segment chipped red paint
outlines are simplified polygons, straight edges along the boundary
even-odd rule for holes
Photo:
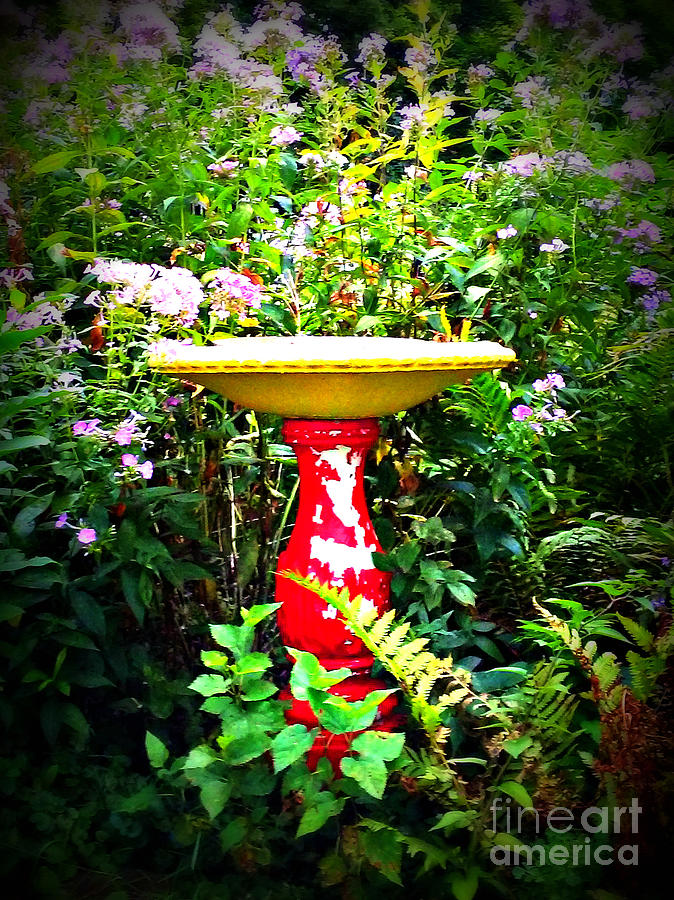
[[[297,419],[284,422],[283,435],[297,455],[300,481],[299,503],[295,526],[286,549],[279,557],[278,571],[293,570],[332,585],[349,588],[351,595],[361,594],[375,606],[380,614],[389,609],[389,588],[391,575],[377,569],[372,562],[371,551],[381,551],[366,505],[363,487],[363,473],[366,454],[378,438],[379,427],[376,419],[342,420],[307,420]],[[370,678],[373,656],[341,620],[335,610],[310,591],[277,575],[276,600],[284,602],[277,615],[282,641],[288,647],[313,653],[327,670],[349,667],[355,674],[331,690],[350,700],[362,699],[373,690],[388,687],[382,680]],[[308,756],[308,763],[313,769],[319,756],[326,755],[335,768],[347,751],[354,734],[334,735],[322,729]],[[286,714],[287,721],[315,727],[318,723],[307,702],[294,700],[287,689],[281,697],[293,702]],[[380,706],[373,728],[390,731],[400,720],[391,713],[397,700],[391,695]]]

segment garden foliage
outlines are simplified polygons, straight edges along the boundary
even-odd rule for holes
[[[530,0],[492,5],[482,23],[459,2],[366,3],[350,6],[268,0],[255,7],[198,0],[90,3],[6,5],[0,203],[3,225],[0,409],[2,739],[3,871],[28,880],[30,896],[171,897],[444,897],[631,896],[644,885],[628,867],[494,866],[490,850],[541,838],[492,814],[493,799],[542,810],[642,802],[641,860],[652,869],[664,846],[654,826],[674,816],[671,766],[672,626],[674,356],[671,247],[673,66],[653,55],[654,35],[635,22],[618,22],[583,0]],[[367,466],[365,487],[383,552],[375,562],[392,576],[392,612],[377,622],[358,599],[306,580],[366,644],[408,718],[400,733],[369,732],[381,694],[352,705],[327,691],[343,678],[300,651],[292,673],[273,626],[276,558],[293,525],[297,467],[280,434],[280,421],[148,368],[148,356],[236,335],[291,335],[299,333],[414,337],[435,341],[492,339],[515,349],[518,362],[387,419]],[[335,735],[357,732],[338,779],[325,759],[310,773],[304,760],[315,732],[285,722],[279,688],[288,683]]]

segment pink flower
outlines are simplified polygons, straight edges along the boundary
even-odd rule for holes
[[[133,466],[137,465],[138,461],[138,457],[136,455],[129,453],[124,453],[121,457],[121,461],[122,465],[127,466]]]
[[[292,126],[274,126],[270,132],[270,143],[276,146],[285,147],[300,140],[303,135]]]
[[[79,530],[77,534],[77,539],[80,543],[84,545],[88,545],[96,541],[97,537],[96,531],[92,528],[86,528],[86,527]]]
[[[550,373],[543,379],[538,379],[534,381],[532,385],[535,391],[540,392],[545,392],[552,391],[563,388],[566,386],[564,379],[559,373]]]
[[[222,159],[207,166],[207,169],[217,176],[225,176],[230,175],[238,168],[239,163],[234,160]]]
[[[135,427],[131,424],[120,426],[113,434],[113,439],[119,446],[127,446],[131,444],[135,436],[136,432]]]
[[[72,427],[72,431],[74,436],[87,435],[96,433],[100,430],[97,427],[101,420],[97,418],[90,420],[81,420],[75,423]]]
[[[528,406],[523,404],[519,404],[513,408],[512,412],[512,416],[515,421],[521,422],[532,416],[534,412],[532,408]]]
[[[147,480],[151,478],[153,473],[154,468],[153,463],[149,460],[147,460],[138,467],[138,471],[141,476],[142,477]]]

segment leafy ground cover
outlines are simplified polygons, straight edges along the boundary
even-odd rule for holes
[[[2,869],[13,896],[122,898],[333,897],[581,897],[610,900],[660,894],[674,812],[671,715],[674,362],[672,284],[672,81],[657,23],[624,22],[582,0],[529,0],[521,4],[395,3],[219,5],[201,0],[82,4],[63,2],[2,9],[5,69],[0,205],[4,227],[0,433],[2,684]],[[517,351],[517,363],[382,422],[382,437],[367,464],[367,494],[384,552],[376,564],[392,574],[393,616],[376,624],[357,600],[309,582],[368,645],[407,713],[407,725],[398,735],[359,735],[339,780],[326,764],[309,773],[303,757],[314,736],[300,725],[285,726],[279,687],[311,701],[335,734],[365,727],[376,711],[330,700],[330,676],[306,653],[290,673],[274,625],[273,578],[278,552],[293,526],[297,465],[280,436],[280,422],[148,370],[148,353],[240,334],[294,334],[298,332],[500,341]],[[565,830],[538,827],[556,808],[570,814]]]

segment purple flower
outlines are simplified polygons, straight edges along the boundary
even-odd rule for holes
[[[68,518],[68,513],[62,513],[57,519],[55,523],[55,528],[62,528],[66,525]]]
[[[663,567],[669,567],[671,564],[671,560],[670,558],[665,556],[660,559],[660,562]]]
[[[75,423],[72,427],[72,431],[75,436],[94,434],[100,430],[97,427],[101,420],[97,418],[90,420],[81,420]]]
[[[121,461],[122,465],[129,467],[137,465],[138,461],[138,457],[136,455],[129,453],[125,453],[121,455]]]
[[[356,58],[356,62],[362,64],[364,68],[368,69],[379,68],[386,62],[385,50],[389,40],[379,33],[371,33],[370,35],[363,38],[358,45],[359,54]]]
[[[80,543],[84,545],[88,545],[96,541],[97,537],[96,531],[92,528],[86,528],[86,527],[79,530],[77,534],[77,539]]]
[[[671,301],[671,295],[669,291],[662,289],[651,289],[642,296],[642,304],[645,309],[650,312],[657,310],[662,303]]]
[[[512,416],[514,420],[520,422],[524,421],[530,417],[535,413],[532,408],[528,406],[523,404],[519,404],[513,408],[512,412]]]
[[[492,108],[478,109],[474,117],[474,121],[477,122],[492,123],[503,114],[503,110]]]
[[[559,238],[555,236],[551,243],[545,243],[540,245],[540,252],[554,253],[558,254],[563,252],[570,247]]]
[[[658,279],[658,273],[650,269],[632,266],[630,274],[626,279],[626,283],[631,284],[639,285],[647,287],[652,287]]]
[[[470,65],[467,70],[467,74],[469,83],[478,83],[493,76],[495,73],[492,68],[484,64],[480,64],[476,65]]]
[[[651,166],[643,160],[635,159],[616,163],[608,167],[605,174],[610,180],[621,182],[624,186],[629,188],[634,186],[636,181],[651,183],[655,183],[655,175]]]
[[[400,126],[403,131],[408,131],[417,125],[420,129],[424,125],[425,119],[425,115],[428,110],[428,104],[422,103],[418,105],[408,105],[400,108],[399,112],[401,116]]]
[[[543,157],[535,152],[525,154],[521,154],[500,164],[500,168],[507,174],[528,177],[532,175],[535,171],[542,171],[550,160],[546,157]]]
[[[163,401],[162,405],[166,410],[170,407],[175,407],[179,406],[182,402],[182,398],[174,396],[169,396]]]
[[[514,226],[512,224],[508,224],[506,227],[498,229],[496,233],[499,239],[506,239],[511,237],[515,237],[518,233],[518,229]]]

